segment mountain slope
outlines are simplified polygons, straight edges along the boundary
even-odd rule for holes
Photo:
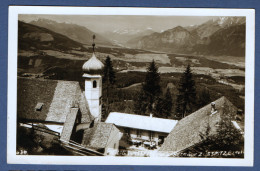
[[[209,37],[210,43],[205,46],[200,47],[200,52],[202,52],[205,54],[223,55],[224,54],[230,56],[245,56],[245,24],[240,24],[242,25],[236,25],[221,29],[216,32]],[[194,51],[196,50],[198,51],[197,47],[194,47]]]
[[[82,46],[82,44],[73,40],[72,40],[65,36],[47,29],[30,24],[19,21],[18,22],[18,49],[21,50],[45,50],[43,49],[54,50],[63,51],[75,49],[80,50],[86,49]]]
[[[197,35],[191,33],[187,30],[184,28],[180,26],[179,26],[172,29],[167,30],[161,33],[154,33],[150,35],[146,36],[145,36],[140,39],[136,43],[132,42],[133,46],[135,43],[135,48],[143,49],[156,50],[171,52],[181,53],[185,50],[189,51],[191,46],[195,45],[197,43],[197,39],[198,39]]]
[[[200,25],[195,25],[191,27],[187,27],[186,29],[196,34],[202,39],[210,36],[219,30],[223,28],[225,28],[237,25],[245,24],[245,18],[243,17],[218,17],[217,19],[213,19],[206,22]]]
[[[75,41],[79,42],[83,44],[90,45],[92,44],[92,36],[95,35],[96,35],[96,37],[95,42],[100,45],[106,45],[111,46],[112,44],[109,40],[98,34],[90,30],[85,27],[74,24],[64,23],[59,23],[51,20],[45,19],[37,19],[39,20],[32,21],[29,23],[38,26],[43,27],[58,33],[65,35],[71,39]]]

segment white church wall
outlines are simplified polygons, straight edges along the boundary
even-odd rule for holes
[[[101,116],[101,113],[100,98],[102,95],[102,87],[101,89],[102,83],[101,76],[97,75],[98,76],[91,76],[87,77],[86,75],[85,86],[85,96],[89,106],[89,108],[91,115],[100,120]],[[93,87],[93,82],[96,81],[96,87]]]

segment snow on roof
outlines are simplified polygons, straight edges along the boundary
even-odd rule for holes
[[[108,123],[112,123],[116,125],[117,126],[132,128],[138,129],[147,130],[158,132],[170,133],[177,123],[178,122],[177,120],[165,119],[147,116],[138,115],[134,114],[130,114],[114,112],[111,112],[105,122]]]

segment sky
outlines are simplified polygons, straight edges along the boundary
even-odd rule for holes
[[[211,19],[214,19],[218,17],[206,16],[124,16],[122,15],[118,16],[90,15],[19,15],[19,20],[26,22],[29,22],[33,20],[38,20],[39,18],[43,18],[53,20],[57,22],[65,22],[79,25],[84,26],[95,32],[100,33],[108,32],[109,31],[113,31],[117,29],[139,29],[141,30],[150,28],[155,31],[159,32],[179,26],[199,25]]]

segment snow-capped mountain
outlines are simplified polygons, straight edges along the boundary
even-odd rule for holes
[[[131,39],[134,39],[138,37],[142,37],[148,35],[149,35],[155,32],[151,27],[147,27],[146,29],[142,29],[126,28],[116,29],[112,31],[107,31],[109,32],[102,33],[103,36],[113,41],[113,43],[114,43],[120,46],[127,46],[126,43],[127,42]]]

